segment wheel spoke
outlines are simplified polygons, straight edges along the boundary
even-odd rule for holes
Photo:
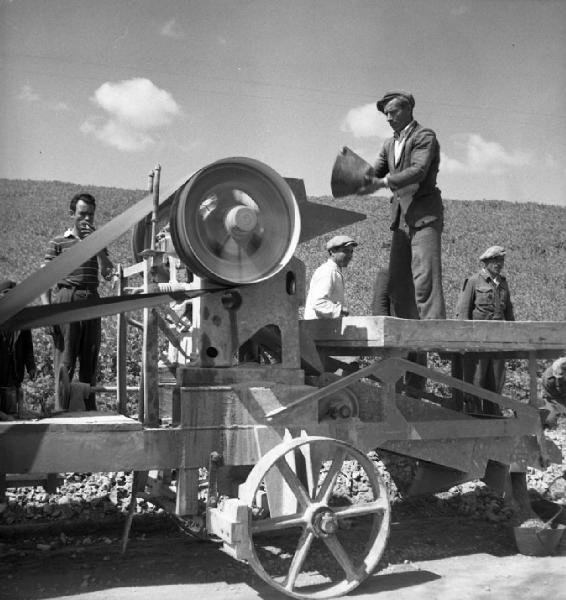
[[[294,555],[286,578],[283,586],[289,591],[292,591],[297,578],[300,573],[307,556],[308,552],[315,537],[313,531],[304,530],[299,540],[297,548]]]
[[[295,527],[302,526],[306,523],[302,513],[298,513],[291,515],[284,515],[276,517],[263,519],[252,521],[251,526],[252,533],[257,533],[282,530]]]
[[[316,501],[319,502],[328,503],[331,494],[337,477],[342,467],[345,453],[342,447],[338,447],[335,453],[330,467],[322,484],[320,489],[317,494]]]
[[[306,508],[310,505],[311,501],[307,492],[297,476],[283,456],[275,464],[281,475],[301,505]]]
[[[344,548],[335,535],[332,535],[326,538],[322,538],[324,542],[338,563],[345,573],[347,579],[350,581],[354,580],[358,578],[358,573]]]
[[[388,507],[388,503],[386,499],[380,498],[375,501],[335,508],[333,510],[335,516],[339,519],[359,517],[378,512],[384,513]]]

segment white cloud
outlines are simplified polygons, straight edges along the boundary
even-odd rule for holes
[[[108,120],[103,122],[93,119],[84,122],[80,128],[81,132],[94,135],[98,140],[108,145],[127,152],[143,150],[155,142],[153,138],[142,131],[137,131],[118,121]]]
[[[30,84],[26,84],[22,86],[22,87],[17,97],[20,100],[31,102],[36,102],[40,100],[40,96],[35,92]]]
[[[352,133],[356,138],[371,137],[378,137],[383,139],[392,136],[392,131],[383,114],[377,111],[376,104],[373,103],[353,108],[349,110],[341,125],[341,131]]]
[[[460,136],[456,139],[456,145],[463,156],[462,160],[451,158],[442,153],[442,171],[448,173],[480,173],[500,175],[506,172],[510,168],[524,166],[528,164],[530,157],[528,153],[521,151],[508,152],[499,142],[486,141],[478,134],[471,133]]]
[[[154,142],[149,132],[167,125],[171,122],[173,118],[181,114],[181,110],[170,93],[155,86],[150,80],[141,77],[116,83],[106,82],[95,91],[93,102],[108,114],[102,120],[91,118],[84,122],[81,128],[82,132],[93,135],[102,142],[125,151],[141,151]]]
[[[178,39],[185,37],[184,33],[176,22],[174,18],[165,23],[161,28],[160,32],[162,36]]]

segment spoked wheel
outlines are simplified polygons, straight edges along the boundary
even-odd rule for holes
[[[253,468],[240,492],[240,499],[250,507],[249,538],[251,543],[249,563],[259,576],[276,589],[294,598],[330,598],[348,593],[360,584],[376,567],[387,543],[390,523],[390,506],[385,485],[366,455],[347,443],[323,437],[302,437],[281,443],[266,454]]]

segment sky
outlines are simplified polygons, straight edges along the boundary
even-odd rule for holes
[[[372,163],[391,130],[374,104],[387,90],[406,90],[415,94],[415,119],[436,131],[442,151],[438,184],[446,199],[529,201],[566,206],[566,0],[0,0],[0,178],[54,180],[90,185],[145,189],[149,172],[159,163],[162,182],[174,183],[220,158],[246,156],[265,162],[283,176],[303,178],[308,196],[330,195],[330,174],[336,156],[345,145]]]

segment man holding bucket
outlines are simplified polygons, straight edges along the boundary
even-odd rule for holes
[[[393,233],[390,253],[389,270],[391,277],[389,289],[396,316],[403,318],[424,319],[444,319],[446,315],[442,282],[441,259],[441,234],[443,227],[443,206],[440,191],[436,186],[440,157],[440,149],[434,130],[422,126],[413,118],[414,96],[401,90],[387,93],[377,103],[377,109],[384,114],[394,133],[393,137],[386,140],[374,166],[366,175],[364,184],[357,190],[357,194],[369,194],[384,188],[390,189],[393,194],[391,201],[391,229]]]

